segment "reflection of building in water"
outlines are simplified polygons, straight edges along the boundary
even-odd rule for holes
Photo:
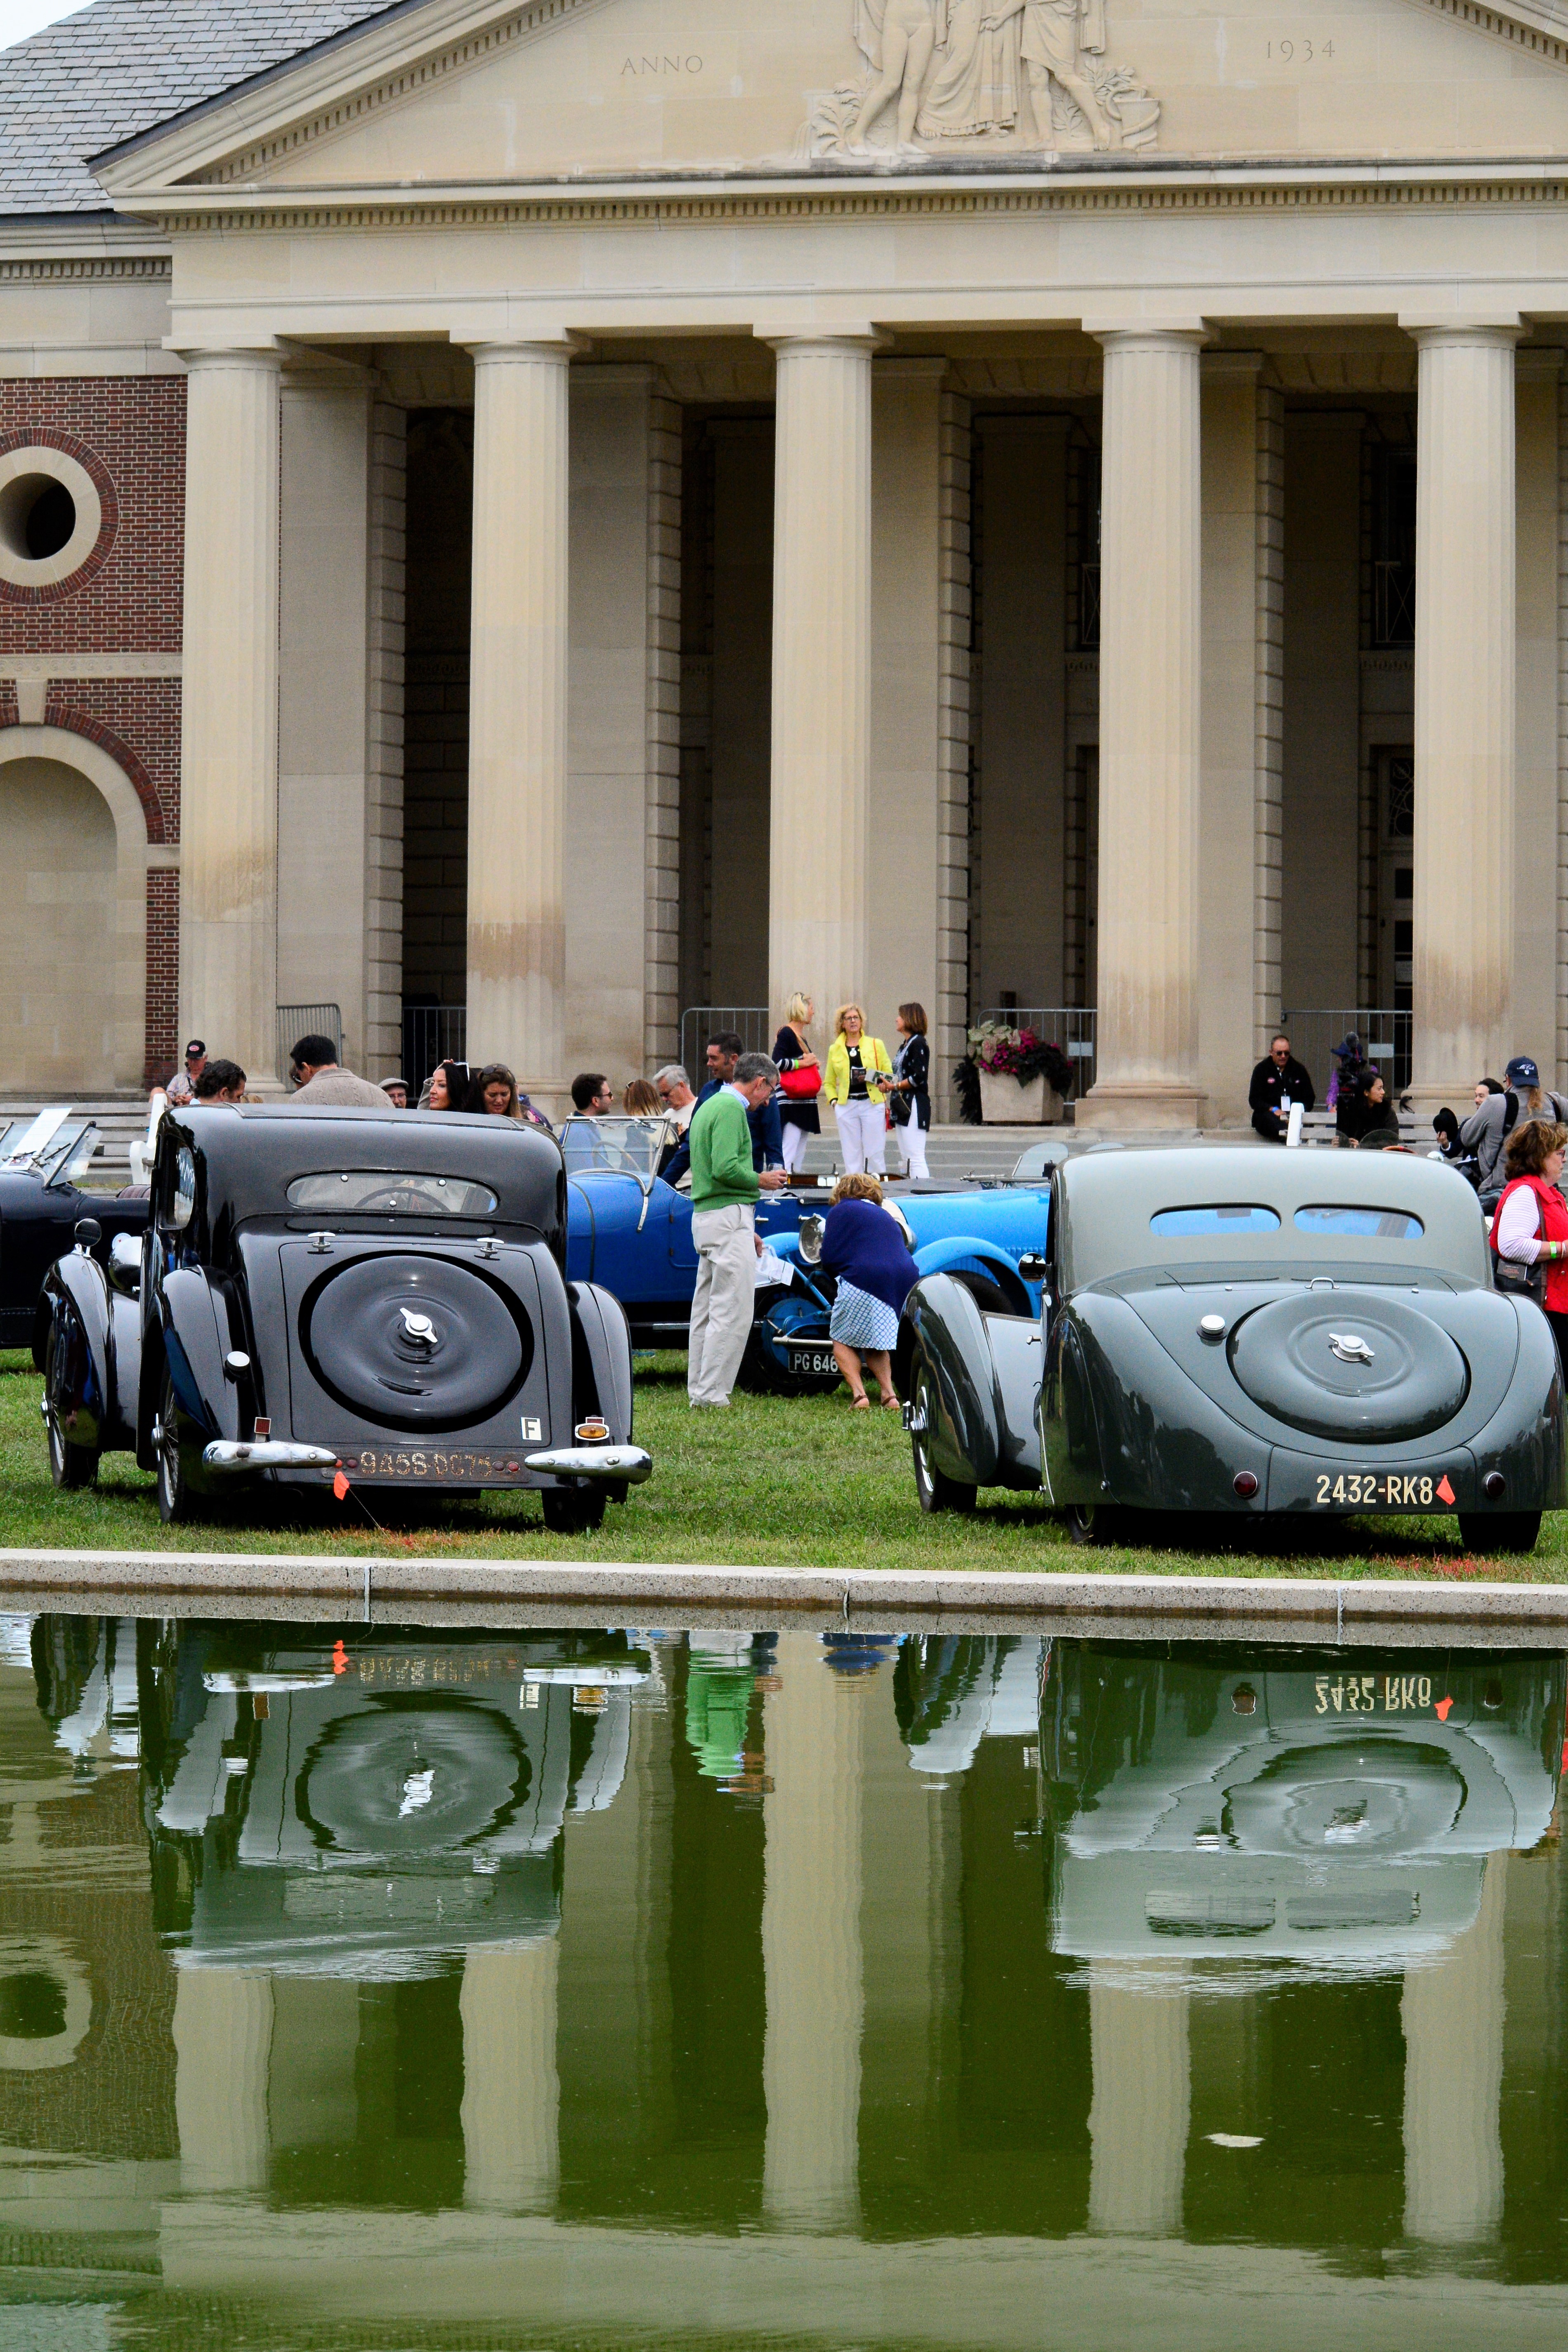
[[[1500,2115],[1504,2028],[1504,1887],[1509,1852],[1535,1847],[1552,1820],[1563,1731],[1564,1675],[1561,1658],[1279,1653],[1257,1659],[1063,1643],[1054,1652],[1042,1727],[1043,1766],[1056,1830],[1049,1892],[1051,1940],[1058,1952],[1088,1961],[1094,2067],[1092,2222],[1102,2229],[1170,2232],[1181,2222],[1190,2095],[1188,1999],[1193,1992],[1362,1984],[1361,2026],[1381,2015],[1383,2049],[1347,2101],[1365,2111],[1403,2027],[1403,2223],[1410,2239],[1464,2243],[1493,2234],[1501,2217],[1503,2178]],[[1320,2035],[1318,2097],[1331,2100],[1336,2035]],[[1379,2195],[1391,2205],[1393,2151],[1385,2151]],[[1404,1977],[1397,2025],[1389,2002]]]

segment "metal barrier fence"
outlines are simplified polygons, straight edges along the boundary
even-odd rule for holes
[[[989,1022],[1020,1030],[1029,1030],[1046,1042],[1059,1045],[1079,1073],[1073,1098],[1080,1101],[1096,1081],[1097,1009],[1093,1007],[1000,1007],[983,1010],[975,1025]]]
[[[312,1034],[328,1036],[333,1044],[335,1058],[342,1059],[342,1028],[341,1008],[335,1003],[282,1005],[277,1006],[277,1075],[287,1083],[292,1047],[302,1037]]]
[[[680,1062],[699,1090],[706,1078],[704,1058],[707,1043],[716,1034],[728,1030],[741,1034],[743,1051],[767,1053],[775,1033],[767,1006],[689,1007],[680,1017]]]
[[[460,1061],[467,1059],[466,1006],[427,1006],[405,1004],[403,1009],[403,1076],[407,1079],[415,1101],[426,1080],[440,1062],[448,1058]]]
[[[1412,1073],[1413,1016],[1409,1011],[1386,1008],[1297,1010],[1285,1014],[1280,1029],[1289,1036],[1295,1056],[1308,1069],[1316,1088],[1320,1106],[1324,1102],[1330,1078],[1336,1065],[1330,1050],[1352,1031],[1360,1037],[1367,1057],[1383,1068],[1389,1089],[1396,1094],[1409,1086]]]

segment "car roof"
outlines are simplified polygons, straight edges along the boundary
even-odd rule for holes
[[[1150,1266],[1180,1270],[1256,1264],[1259,1272],[1284,1263],[1409,1267],[1484,1283],[1489,1278],[1486,1229],[1474,1190],[1458,1171],[1437,1160],[1402,1152],[1272,1148],[1260,1144],[1255,1149],[1195,1146],[1073,1157],[1060,1168],[1062,1278],[1070,1289]],[[1350,1206],[1406,1213],[1419,1219],[1425,1231],[1411,1239],[1303,1231],[1293,1223],[1296,1210],[1316,1206]],[[1272,1209],[1281,1221],[1276,1233],[1154,1234],[1150,1220],[1163,1210],[1249,1204]]]
[[[173,1110],[166,1114],[160,1135],[160,1161],[165,1150],[164,1136],[191,1142],[203,1162],[209,1220],[226,1207],[233,1219],[288,1213],[287,1187],[296,1177],[311,1173],[363,1170],[456,1176],[488,1185],[498,1196],[497,1218],[549,1229],[555,1224],[562,1161],[558,1145],[542,1131],[508,1119],[468,1114],[423,1114],[353,1107],[300,1108],[279,1104]]]

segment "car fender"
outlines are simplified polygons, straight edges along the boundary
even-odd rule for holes
[[[1037,1303],[1018,1273],[1016,1261],[1002,1245],[977,1235],[951,1235],[925,1244],[915,1252],[915,1264],[921,1276],[958,1270],[978,1263],[993,1274],[1000,1288],[1020,1313],[1035,1314]]]
[[[68,1370],[66,1386],[58,1400],[68,1442],[98,1451],[119,1450],[126,1442],[117,1380],[113,1300],[103,1269],[87,1252],[77,1249],[53,1264],[46,1276],[38,1311],[46,1335],[57,1319],[68,1315],[81,1334],[85,1348]]]
[[[219,1307],[205,1272],[181,1268],[164,1276],[159,1289],[159,1310],[163,1355],[180,1409],[211,1438],[238,1439],[240,1431],[237,1388],[226,1377],[224,1359],[230,1346],[226,1317],[220,1322]]]
[[[1238,1469],[1250,1469],[1258,1479],[1257,1510],[1264,1508],[1273,1444],[1243,1427],[1182,1370],[1124,1298],[1089,1291],[1077,1297],[1067,1311],[1066,1343],[1079,1345],[1093,1435],[1089,1454],[1064,1493],[1057,1483],[1052,1452],[1053,1487],[1059,1502],[1108,1502],[1146,1510],[1237,1510],[1233,1479]],[[1096,1492],[1082,1491],[1090,1461],[1100,1472]]]
[[[1512,1297],[1508,1301],[1519,1321],[1519,1350],[1508,1392],[1499,1411],[1469,1442],[1478,1474],[1475,1509],[1481,1514],[1492,1507],[1481,1500],[1480,1479],[1490,1471],[1500,1471],[1507,1483],[1507,1495],[1495,1507],[1504,1510],[1562,1508],[1568,1487],[1564,1462],[1564,1404],[1562,1377],[1552,1327],[1531,1302]]]
[[[984,1322],[976,1301],[962,1281],[953,1275],[939,1272],[921,1277],[907,1298],[903,1316],[910,1328],[911,1383],[921,1362],[929,1369],[935,1395],[935,1419],[928,1433],[931,1458],[945,1475],[984,1487],[997,1484],[1002,1454],[994,1360]]]
[[[596,1412],[609,1425],[611,1443],[624,1444],[631,1442],[634,1412],[631,1344],[627,1319],[618,1299],[603,1287],[574,1282],[566,1285],[572,1321],[573,1363],[573,1416],[574,1425]]]

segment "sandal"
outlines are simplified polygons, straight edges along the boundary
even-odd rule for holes
[[[901,1410],[901,1402],[896,1395],[881,1399],[881,1410],[897,1412]]]
[[[866,1395],[862,1394],[851,1399],[851,1410],[869,1410],[869,1400]]]

